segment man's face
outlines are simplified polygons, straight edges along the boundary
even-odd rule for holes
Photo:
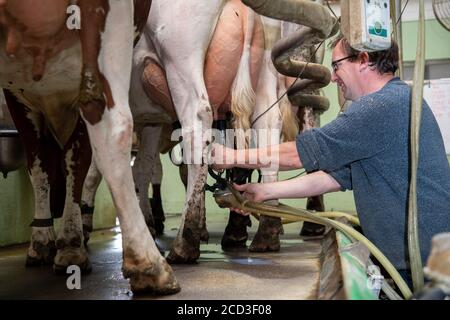
[[[343,51],[342,46],[340,41],[333,50],[332,55],[332,67],[333,67],[331,80],[337,84],[342,91],[343,95],[346,100],[354,101],[361,97],[359,82],[359,65],[358,60],[354,61],[351,61],[350,56]]]

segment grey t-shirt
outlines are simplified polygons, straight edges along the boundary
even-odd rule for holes
[[[331,174],[344,190],[353,190],[357,210],[363,232],[387,257],[397,269],[409,269],[406,231],[407,225],[409,178],[409,149],[410,101],[411,91],[409,86],[398,78],[393,78],[381,90],[363,97],[356,101],[333,121],[321,128],[312,129],[298,135],[296,141],[297,149],[304,167],[307,171],[322,170]],[[424,264],[430,252],[431,239],[434,234],[450,231],[450,169],[439,127],[429,106],[424,101],[421,121],[417,193],[419,232],[422,259]]]

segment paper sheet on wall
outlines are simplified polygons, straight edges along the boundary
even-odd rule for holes
[[[445,79],[429,80],[424,84],[423,97],[427,102],[431,109],[437,121],[441,131],[443,137],[446,153],[450,155],[450,77]]]

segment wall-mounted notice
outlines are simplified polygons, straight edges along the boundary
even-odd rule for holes
[[[443,138],[447,155],[450,154],[450,77],[445,79],[427,80],[424,85],[423,96],[429,105],[432,111],[435,116],[440,128]]]

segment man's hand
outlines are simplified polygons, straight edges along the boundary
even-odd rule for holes
[[[248,200],[255,202],[261,202],[265,200],[267,200],[267,194],[264,190],[264,184],[258,183],[249,183],[241,185],[233,184],[233,187],[237,190],[241,192],[243,197]],[[232,210],[240,214],[247,216],[251,213],[238,208],[232,208]]]
[[[211,164],[214,170],[221,170],[233,168],[235,165],[235,150],[224,146],[222,144],[214,143],[213,142],[211,153]]]
[[[241,185],[233,184],[233,187],[237,190],[241,192],[244,198],[251,201],[256,202],[261,202],[266,200],[267,198],[266,192],[264,192],[264,184],[260,183],[248,183]]]

